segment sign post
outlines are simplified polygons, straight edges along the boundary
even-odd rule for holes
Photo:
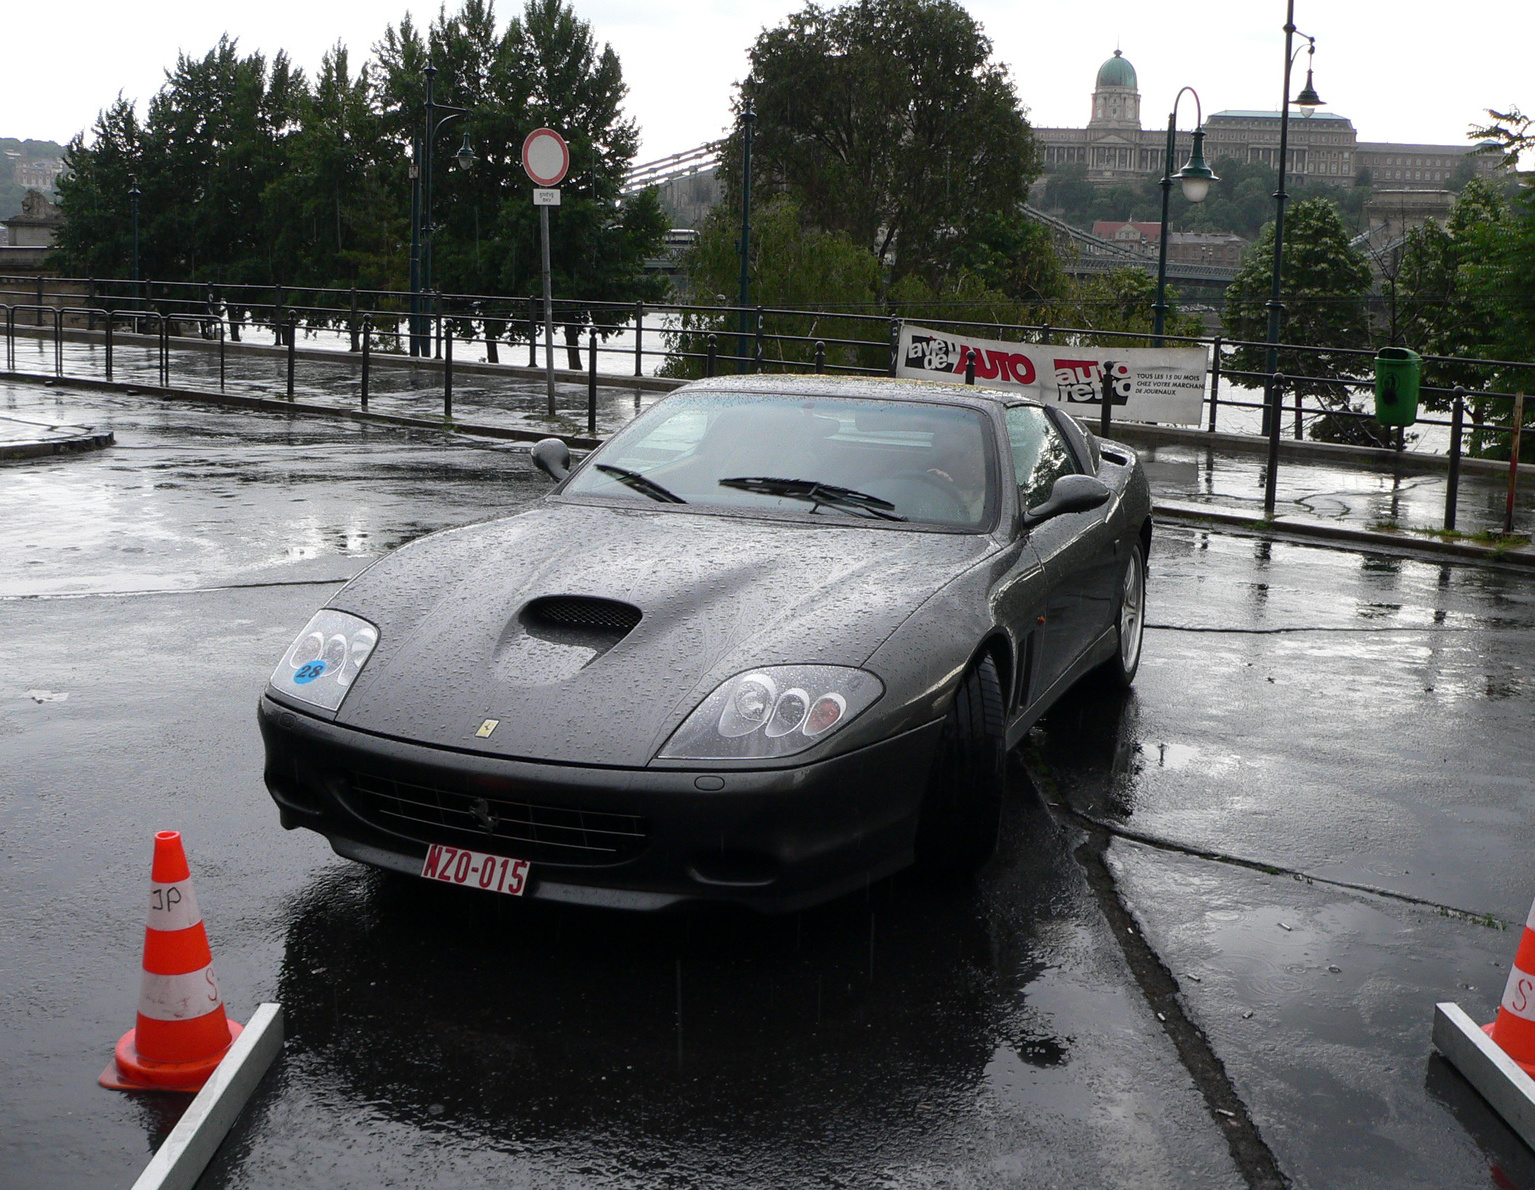
[[[522,148],[522,164],[527,175],[535,184],[533,195],[540,217],[546,358],[547,414],[552,418],[555,414],[554,358],[549,209],[560,204],[560,191],[556,188],[566,175],[569,167],[569,147],[558,133],[548,128],[539,128],[527,135]]]

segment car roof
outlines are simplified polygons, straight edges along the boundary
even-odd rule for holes
[[[692,382],[677,390],[693,393],[710,392],[755,393],[791,396],[835,396],[920,401],[942,400],[991,407],[1022,402],[1037,405],[1041,403],[1019,392],[915,379],[883,377],[840,377],[798,374],[758,374],[714,377]]]

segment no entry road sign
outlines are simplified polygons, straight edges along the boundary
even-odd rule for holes
[[[569,152],[567,144],[557,132],[548,128],[539,128],[527,135],[522,148],[522,162],[525,172],[536,185],[547,188],[556,186],[564,179],[569,167]]]

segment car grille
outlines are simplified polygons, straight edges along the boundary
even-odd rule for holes
[[[416,783],[353,772],[349,802],[358,815],[375,826],[424,843],[445,843],[481,850],[505,849],[515,857],[541,863],[594,866],[620,863],[640,853],[649,837],[649,821],[634,815],[531,804],[496,795]]]

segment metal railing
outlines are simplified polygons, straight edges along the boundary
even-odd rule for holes
[[[104,346],[101,379],[113,379],[115,344],[125,332],[154,338],[159,386],[170,388],[172,341],[218,346],[220,391],[226,387],[226,347],[266,333],[285,356],[284,396],[296,394],[299,332],[334,331],[360,359],[358,403],[367,408],[372,370],[381,362],[429,362],[441,370],[443,417],[452,419],[455,357],[468,347],[481,350],[488,364],[512,363],[516,348],[526,344],[530,368],[546,349],[541,304],[535,297],[433,293],[422,325],[412,327],[407,292],[359,288],[295,290],[283,287],[89,279],[0,277],[0,310],[4,316],[7,370],[15,372],[17,336],[51,335],[54,378],[64,378],[65,335],[101,336]],[[598,379],[617,381],[658,371],[678,379],[719,373],[804,372],[850,375],[896,375],[902,315],[853,309],[799,309],[702,303],[631,303],[562,298],[555,303],[555,322],[572,371],[587,372],[587,427],[595,435]],[[1357,445],[1390,446],[1369,412],[1350,408],[1347,396],[1374,388],[1372,350],[1281,344],[1282,358],[1320,365],[1276,375],[1233,366],[1239,353],[1256,354],[1266,344],[1222,338],[1163,335],[1166,345],[1203,349],[1208,379],[1200,428],[1215,433],[1223,411],[1244,410],[1262,413],[1266,443],[1265,507],[1272,514],[1281,440],[1287,422],[1295,441],[1324,418],[1336,434],[1354,425]],[[1488,377],[1501,377],[1521,391],[1535,378],[1535,363],[1425,355],[1424,373],[1437,381],[1420,388],[1430,407],[1417,424],[1446,431],[1449,486],[1444,528],[1451,529],[1469,419],[1472,454],[1502,454],[1518,433],[1511,412],[1523,403],[1519,392],[1489,388]],[[976,337],[1077,349],[1150,345],[1148,333],[947,318],[939,307],[911,311],[926,326]],[[619,333],[633,337],[618,371],[599,372],[599,350],[611,366],[615,352],[600,345]],[[1103,434],[1111,432],[1112,405],[1094,410]],[[9,294],[29,299],[2,304]],[[1400,430],[1393,446],[1406,449]]]

